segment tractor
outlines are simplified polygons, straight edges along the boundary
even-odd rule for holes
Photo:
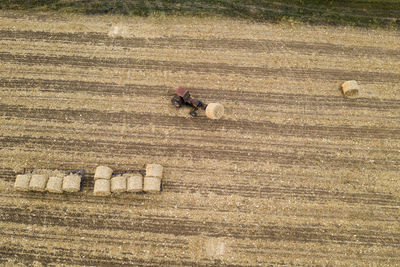
[[[188,90],[182,87],[180,87],[176,90],[175,94],[171,100],[172,104],[177,108],[179,108],[183,105],[186,105],[192,107],[192,110],[188,113],[192,116],[195,117],[198,115],[197,111],[200,107],[202,110],[206,110],[208,104],[204,104],[202,101],[195,99],[192,98]]]

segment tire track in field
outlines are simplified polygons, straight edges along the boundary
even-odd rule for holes
[[[235,195],[247,198],[270,199],[284,199],[291,198],[307,200],[322,203],[330,201],[336,201],[351,204],[360,204],[382,208],[384,207],[394,211],[399,211],[400,203],[396,198],[391,195],[383,193],[369,193],[359,192],[353,193],[332,191],[328,189],[300,187],[279,186],[268,186],[262,185],[258,186],[240,185],[242,186],[219,185],[207,185],[203,183],[191,183],[179,181],[171,181],[167,180],[163,181],[162,188],[167,192],[182,194],[183,193],[199,193],[207,197],[211,193],[220,196],[231,196]],[[82,193],[78,193],[81,195],[78,199],[76,194],[70,195],[58,195],[32,192],[30,193],[8,194],[1,195],[1,197],[10,198],[15,198],[15,196],[29,200],[40,200],[45,198],[54,202],[71,203],[80,205],[85,203],[92,204],[99,204],[104,203],[104,198],[100,198]],[[140,194],[135,199],[129,199],[129,203],[125,203],[123,198],[119,202],[114,199],[112,204],[118,206],[129,207],[135,204],[140,205],[143,200]],[[82,190],[93,190],[94,182],[91,175],[83,178]],[[196,206],[192,204],[189,206],[182,205],[179,209],[184,210],[201,210],[205,211],[210,207]],[[158,203],[157,208],[168,208],[167,204]],[[393,221],[382,218],[377,218],[373,221]],[[230,209],[219,209],[218,212],[230,212]],[[247,210],[242,210],[242,212],[247,212]]]
[[[362,203],[368,205],[386,205],[394,207],[400,207],[400,201],[397,201],[392,195],[377,193],[364,193],[362,192],[352,193],[332,191],[328,189],[314,188],[280,186],[282,187],[262,185],[258,186],[242,185],[228,185],[224,186],[218,185],[211,185],[196,183],[190,183],[182,181],[167,181],[163,181],[163,187],[167,191],[171,192],[186,193],[202,192],[207,193],[214,193],[217,195],[223,195],[228,196],[233,194],[245,197],[260,198],[280,198],[291,197],[304,199],[318,202],[321,201],[334,200],[349,203]]]
[[[224,102],[227,106],[234,106],[233,112],[225,119],[235,121],[242,120],[246,120],[253,114],[257,114],[255,121],[263,123],[267,117],[274,121],[278,118],[279,123],[284,117],[292,126],[296,121],[298,125],[304,125],[303,119],[307,119],[312,122],[322,119],[326,122],[328,121],[327,127],[332,126],[332,119],[336,120],[336,123],[343,120],[345,114],[352,114],[352,116],[347,116],[347,126],[351,120],[353,127],[365,127],[366,124],[370,124],[371,120],[381,122],[378,126],[385,125],[389,128],[396,129],[398,121],[400,117],[396,117],[397,113],[388,109],[379,109],[380,113],[365,112],[365,107],[355,112],[354,108],[346,111],[345,106],[338,106],[322,110],[314,106],[294,105],[282,110],[277,103],[273,103],[266,105],[263,103],[249,105],[244,103],[238,106],[237,105],[241,101],[236,101],[232,103]],[[46,106],[48,102],[59,102],[62,100],[66,103],[78,102],[82,105],[86,101],[105,103],[107,100],[103,98],[94,100],[90,95],[81,95],[79,99],[71,95],[56,96],[53,94],[39,94],[36,91],[34,96],[28,96],[26,91],[22,96],[12,92],[4,98],[14,99],[8,102],[27,102],[35,103],[35,106],[41,107]],[[146,110],[155,114],[154,106],[159,105],[153,99],[137,100],[133,102],[129,99],[118,99],[117,101],[120,105],[116,112],[126,108],[134,108],[129,112],[139,112],[134,109],[141,107],[150,107],[154,110]],[[167,107],[171,100],[164,96],[156,101],[163,102]],[[99,107],[86,107],[87,110],[92,109],[97,110]],[[62,103],[59,109],[67,109],[71,107],[64,107]],[[167,114],[173,114],[176,112],[170,109]],[[136,107],[132,106],[134,102],[138,105]],[[188,107],[184,107],[183,109],[189,111]],[[208,104],[212,99],[207,99]],[[218,103],[218,98],[213,101]],[[8,103],[3,100],[2,103]]]
[[[235,252],[249,253],[255,255],[263,255],[271,253],[278,255],[285,258],[289,258],[294,255],[302,257],[309,255],[309,253],[312,253],[314,259],[325,259],[328,255],[330,256],[335,255],[335,258],[341,258],[341,264],[345,260],[355,260],[345,251],[330,251],[328,252],[315,250],[301,249],[295,249],[286,247],[281,250],[273,247],[271,248],[266,247],[261,248],[253,245],[239,245],[233,245],[232,248]],[[395,260],[399,258],[396,253],[389,253],[379,257],[369,256],[364,256],[362,260],[363,260],[363,264],[367,265],[367,262],[371,259],[377,260],[379,262],[383,265],[388,259]],[[349,264],[354,266],[361,263],[361,260],[356,260],[357,264]]]
[[[12,238],[25,238],[37,242],[45,239],[50,240],[57,242],[72,242],[89,243],[93,242],[118,246],[127,245],[148,246],[154,244],[155,242],[150,240],[123,238],[115,236],[111,236],[96,234],[87,234],[83,233],[75,234],[69,232],[67,236],[64,234],[48,233],[44,234],[40,233],[32,233],[29,231],[23,231],[20,229],[15,229],[15,232],[10,233],[6,233],[2,232],[2,236]],[[169,241],[164,239],[160,242],[162,242],[162,247],[166,248],[177,249],[183,249],[187,248],[187,242],[179,242],[179,243],[175,240]]]
[[[283,77],[289,78],[297,80],[311,79],[329,81],[357,80],[363,82],[398,82],[400,79],[400,74],[396,73],[382,72],[347,71],[338,69],[300,68],[280,68],[258,67],[247,67],[232,65],[224,63],[218,63],[194,62],[190,63],[175,61],[151,60],[139,60],[128,58],[110,58],[75,56],[51,56],[36,54],[13,54],[6,52],[0,52],[0,61],[9,63],[22,64],[30,66],[37,65],[64,66],[85,67],[126,68],[138,70],[148,70],[169,71],[174,72],[178,71],[193,72],[205,74],[209,73],[224,74],[235,74],[250,77],[262,77],[266,76]]]
[[[33,42],[38,41],[47,42],[70,43],[94,45],[116,46],[126,48],[152,48],[157,49],[166,48],[189,49],[212,50],[244,50],[252,52],[261,52],[296,51],[306,55],[313,54],[341,56],[351,57],[368,55],[370,57],[384,58],[387,57],[400,59],[400,50],[388,49],[370,46],[348,46],[335,44],[316,42],[287,41],[267,40],[261,40],[230,38],[208,39],[203,39],[178,37],[140,38],[110,38],[107,34],[91,32],[87,33],[56,33],[41,31],[22,31],[0,30],[0,39],[15,41],[29,41]]]
[[[66,203],[70,204],[81,205],[93,204],[98,205],[104,205],[104,200],[106,199],[88,195],[84,193],[56,195],[52,194],[29,192],[31,193],[7,194],[3,194],[0,196],[4,199],[15,199],[15,197],[21,198],[25,201],[44,200],[62,204]],[[359,197],[361,196],[368,195],[363,193],[358,194],[354,193],[356,196],[351,199],[345,194],[336,194],[337,199],[330,197],[329,199],[324,197],[317,199],[316,204],[328,201],[337,201],[352,204],[358,204],[369,205],[368,209],[384,209],[388,212],[399,212],[399,202],[391,201],[378,201],[367,198]],[[228,207],[215,209],[215,206],[199,205],[193,202],[179,204],[176,209],[181,211],[190,212],[194,211],[199,212],[206,212],[211,209],[215,212],[222,214],[233,213],[239,214],[238,213],[246,214],[250,211],[245,207],[236,207],[232,209],[226,208]],[[150,199],[141,194],[135,194],[135,198],[123,199],[113,199],[112,202],[113,207],[125,208],[129,209],[134,208],[143,208],[143,203],[148,203]],[[287,195],[277,194],[269,196],[268,199],[277,199],[275,200],[291,198],[310,200],[315,200],[315,198],[319,197],[318,194],[311,194],[316,197],[308,199],[306,195],[294,193],[293,195],[285,196]],[[152,208],[165,209],[169,209],[171,205],[176,206],[176,202],[169,203],[170,202],[153,204]],[[396,218],[389,219],[373,217],[369,218],[370,222],[386,222],[393,223],[398,222]],[[326,219],[344,219],[340,214],[332,214],[323,217]],[[315,216],[313,214],[308,213],[305,215],[297,214],[296,217],[302,217],[306,218]],[[352,217],[353,220],[359,218],[362,219],[370,215],[361,214],[360,216]],[[232,196],[226,193],[221,196]],[[203,195],[207,196],[209,192],[208,192]],[[197,190],[190,193],[198,192]],[[377,197],[382,195],[376,194]]]
[[[223,137],[213,136],[211,141],[209,136],[205,136],[188,134],[184,135],[174,134],[173,139],[175,141],[180,141],[184,142],[190,140],[193,142],[205,142],[210,144],[230,146],[236,146],[245,144],[249,146],[257,146],[261,147],[264,146],[280,148],[285,147],[289,148],[295,151],[313,151],[318,150],[320,154],[327,155],[331,155],[339,149],[343,151],[350,151],[360,153],[362,152],[367,153],[382,153],[386,154],[390,153],[395,154],[400,156],[400,151],[393,149],[366,148],[355,148],[344,145],[337,144],[333,145],[326,145],[322,144],[305,146],[303,143],[288,143],[286,140],[281,142],[275,142],[269,141],[269,143],[247,138],[231,137]],[[27,136],[29,132],[42,133],[46,136],[52,133],[62,133],[73,136],[89,134],[94,139],[106,138],[110,136],[110,132],[107,130],[98,129],[94,132],[81,129],[70,129],[67,124],[65,127],[59,126],[52,126],[46,125],[45,129],[40,123],[36,125],[32,124],[30,125],[24,124],[21,130]],[[151,133],[141,134],[132,132],[124,133],[116,132],[112,134],[112,138],[121,137],[119,138],[136,137],[143,137],[155,140],[158,140],[160,137],[165,138],[165,136]],[[17,127],[20,125],[4,123],[4,127]]]
[[[201,267],[216,266],[227,266],[232,267],[249,266],[248,264],[244,265],[228,263],[224,263],[218,260],[216,261],[209,261],[202,259],[202,262],[196,261],[191,261],[188,256],[183,255],[176,260],[166,260],[156,255],[149,259],[144,259],[138,258],[136,254],[132,253],[124,252],[124,255],[119,258],[112,256],[107,256],[107,253],[102,254],[105,256],[93,256],[93,251],[89,250],[82,250],[76,251],[72,249],[70,250],[60,249],[60,252],[50,254],[39,249],[37,250],[31,249],[29,250],[22,247],[14,246],[9,247],[3,246],[0,249],[0,262],[6,262],[6,256],[15,261],[16,256],[18,257],[18,261],[31,266],[33,260],[41,262],[39,263],[53,265],[54,263],[79,265],[88,266],[197,266]],[[276,266],[287,266],[285,263],[271,261],[267,262]]]
[[[234,90],[221,89],[217,90],[210,88],[196,88],[188,87],[189,90],[201,98],[206,98],[215,101],[220,99],[252,105],[279,105],[302,106],[309,106],[321,108],[336,108],[340,107],[353,108],[366,108],[381,111],[395,110],[400,109],[400,100],[369,98],[346,99],[341,96],[334,97],[334,96],[313,95],[282,93],[256,92],[241,92]],[[67,93],[95,93],[104,96],[122,96],[165,97],[166,95],[173,94],[175,88],[164,86],[154,86],[133,84],[121,85],[114,83],[86,82],[77,80],[59,80],[37,79],[24,78],[12,79],[0,78],[0,88],[11,89],[21,91],[32,89],[37,89],[42,92]]]
[[[130,125],[139,125],[146,126],[154,124],[163,127],[175,127],[188,130],[207,131],[212,129],[212,132],[232,130],[244,133],[248,132],[265,134],[266,133],[272,133],[279,134],[283,136],[290,136],[320,138],[334,137],[347,138],[386,139],[400,139],[400,128],[374,127],[359,127],[339,126],[341,127],[329,126],[293,125],[273,123],[269,121],[261,122],[253,122],[249,120],[239,120],[235,121],[224,119],[213,121],[200,117],[196,119],[149,113],[138,113],[122,111],[116,112],[112,112],[93,110],[62,110],[43,108],[31,108],[19,105],[12,105],[0,104],[0,115],[9,118],[15,118],[35,120],[43,120],[66,123],[73,122],[81,122],[85,124],[89,124],[104,125],[112,123],[126,123]]]
[[[101,237],[97,235],[84,235],[86,239],[81,239],[79,235],[68,234],[71,236],[79,237],[75,239],[70,239],[60,235],[54,235],[53,233],[45,235],[41,235],[39,238],[31,234],[26,230],[23,235],[16,234],[16,238],[27,238],[39,242],[45,240],[50,240],[66,242],[76,241],[81,242],[93,242],[93,241],[115,245],[125,245],[128,243],[133,242],[129,239],[123,242],[106,241],[107,236]],[[271,252],[268,247],[257,248],[250,245],[234,245],[230,247],[232,247],[236,253],[247,253],[254,254],[269,253]],[[289,251],[285,250],[278,253],[280,255],[303,255],[302,250],[294,249]],[[139,241],[132,241],[141,245],[158,245],[157,241],[151,240],[143,242],[142,237]],[[177,245],[167,245],[164,243],[169,241],[165,239],[161,241],[163,243],[162,247],[173,248],[178,248],[183,249],[184,247]],[[72,249],[66,249],[59,247],[54,249],[60,251],[72,252],[72,255],[67,256],[72,256],[77,253]],[[340,255],[340,259],[351,259],[351,257],[346,257],[346,253],[342,252],[335,252],[335,255]],[[179,244],[177,240],[170,240],[179,245],[183,240],[179,240]],[[20,251],[20,248],[14,245],[13,246],[17,250],[15,251]],[[326,254],[318,255],[322,259]],[[130,253],[122,253],[126,256],[130,255]],[[277,254],[277,251],[274,251],[274,254]],[[393,256],[389,258],[397,258]],[[22,229],[15,229],[19,231]],[[63,254],[64,257],[68,255]],[[85,252],[88,250],[84,250]]]
[[[400,237],[389,233],[378,232],[371,230],[355,229],[349,230],[339,233],[333,233],[330,229],[322,227],[321,225],[301,225],[291,226],[287,225],[281,226],[271,223],[267,225],[262,225],[242,224],[238,226],[231,223],[225,223],[206,221],[199,221],[181,218],[182,219],[172,219],[159,216],[135,217],[128,217],[120,214],[114,215],[107,213],[97,213],[96,215],[65,211],[51,211],[45,208],[41,209],[27,210],[23,208],[11,207],[0,207],[1,221],[9,223],[22,223],[43,226],[69,226],[78,225],[83,229],[97,229],[120,230],[160,234],[171,234],[177,236],[197,236],[203,234],[210,237],[227,237],[241,239],[278,241],[310,242],[342,244],[377,245],[391,247],[400,247]],[[40,214],[40,216],[32,216],[32,214]]]
[[[6,181],[10,181],[15,179],[15,177],[17,174],[13,169],[9,168],[0,168],[0,179],[2,179]]]
[[[352,157],[339,157],[315,152],[303,151],[301,155],[291,152],[280,152],[269,150],[262,150],[226,147],[222,147],[206,145],[199,146],[184,144],[178,146],[174,144],[167,145],[132,142],[82,139],[70,138],[62,138],[23,136],[4,136],[0,138],[0,143],[5,147],[11,148],[23,145],[25,150],[35,148],[48,149],[60,151],[71,151],[83,153],[87,152],[98,153],[105,155],[117,155],[121,156],[132,155],[143,155],[162,156],[173,157],[178,155],[184,157],[209,159],[230,160],[254,162],[263,162],[267,159],[271,162],[278,164],[293,166],[320,166],[322,162],[326,166],[341,168],[350,168],[354,166],[362,166],[367,169],[381,169],[393,171],[399,170],[399,167],[394,162],[381,159],[374,159],[373,165],[368,159],[355,159]]]
[[[45,264],[50,264],[55,263],[64,264],[66,263],[75,265],[104,266],[162,266],[176,266],[180,265],[191,266],[211,266],[208,264],[201,264],[197,262],[188,260],[188,258],[184,256],[177,261],[157,259],[157,257],[153,257],[150,259],[141,259],[130,253],[126,253],[123,257],[119,258],[111,256],[104,252],[103,256],[93,255],[93,251],[89,250],[82,250],[76,251],[73,249],[68,250],[62,249],[62,251],[52,252],[50,253],[39,248],[26,249],[26,248],[15,246],[8,247],[4,246],[0,246],[0,263],[2,258],[9,257],[13,259],[17,256],[19,262],[23,262],[30,265],[34,259],[35,260]],[[222,266],[242,266],[240,265],[228,265],[222,264]],[[219,265],[213,265],[218,267]]]
[[[185,191],[179,189],[186,186],[181,186],[177,190],[171,186],[166,184],[170,182],[163,182],[163,189],[175,193],[199,193],[204,196],[208,196],[211,192],[223,196],[230,196],[235,195],[248,198],[271,199],[282,200],[290,198],[315,201],[317,203],[322,203],[334,201],[343,202],[349,204],[359,204],[368,205],[370,209],[385,209],[391,212],[398,212],[400,209],[400,202],[394,199],[393,196],[376,193],[336,193],[326,190],[308,188],[272,187],[267,188],[274,193],[262,194],[255,192],[245,192],[247,188],[240,188],[238,192],[228,186],[215,186],[207,191],[199,191],[202,189],[207,190],[203,183],[191,188],[185,187]],[[90,204],[103,205],[105,199],[83,193],[57,195],[48,193],[24,192],[25,193],[7,194],[1,194],[1,198],[15,199],[15,197],[21,198],[26,201],[39,200],[47,200],[56,203],[64,203],[80,205]],[[188,211],[201,211],[205,212],[211,209],[219,213],[228,213],[232,212],[249,213],[248,209],[236,207],[233,210],[228,208],[220,208],[216,209],[212,206],[196,205],[193,201],[177,206],[177,210]],[[134,198],[125,199],[113,200],[112,205],[116,207],[127,208],[142,208],[144,202],[150,201],[141,194],[135,194]],[[169,205],[176,205],[175,201],[173,204],[169,203],[158,203],[151,208],[166,209],[172,207]],[[370,222],[397,222],[397,219],[376,218],[370,218]],[[339,214],[324,217],[333,219],[344,218]],[[84,188],[84,190],[93,189],[93,180],[86,180],[91,184],[91,188]],[[311,216],[308,214],[303,217]]]

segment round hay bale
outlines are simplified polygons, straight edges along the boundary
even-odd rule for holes
[[[43,174],[33,174],[30,180],[29,187],[30,190],[35,191],[45,191],[46,183],[47,185],[48,176]]]
[[[360,88],[357,82],[358,81],[352,80],[351,81],[347,81],[342,84],[342,91],[344,96],[347,97],[352,97],[357,96]]]
[[[31,175],[29,174],[25,174],[23,175],[17,175],[16,178],[14,185],[14,189],[18,191],[29,191],[29,186],[31,178]]]
[[[96,196],[107,196],[111,194],[111,181],[107,179],[99,179],[95,180],[95,181],[93,194]]]
[[[100,179],[111,179],[112,173],[114,171],[110,168],[106,166],[98,166],[96,169],[94,177],[95,180]]]
[[[163,166],[159,164],[147,164],[146,167],[146,176],[153,177],[162,178],[163,170]]]
[[[62,177],[52,176],[48,178],[46,189],[48,192],[55,193],[63,193],[63,188],[62,190],[63,184],[63,179]]]
[[[81,178],[79,175],[75,174],[71,174],[64,177],[63,182],[62,189],[67,192],[79,192],[81,188]]]
[[[144,182],[143,191],[150,193],[159,193],[161,190],[161,179],[157,177],[150,177],[146,176],[144,179]]]
[[[224,114],[224,107],[222,104],[218,103],[211,103],[207,105],[206,112],[206,116],[211,119],[220,119]]]
[[[126,192],[127,188],[127,181],[126,176],[116,176],[112,178],[111,179],[111,192],[116,193]]]
[[[143,176],[139,173],[135,174],[131,174],[127,175],[127,191],[130,192],[139,192],[143,190]]]

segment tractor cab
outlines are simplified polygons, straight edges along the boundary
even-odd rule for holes
[[[182,87],[180,87],[176,90],[175,94],[180,97],[181,97],[185,100],[187,101],[190,97],[190,94],[188,90]]]

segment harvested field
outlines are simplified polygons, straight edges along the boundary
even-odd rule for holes
[[[136,18],[15,13],[1,11],[0,16],[0,233],[0,263],[87,265],[227,265],[232,266],[303,265],[390,266],[400,263],[400,35],[397,31],[283,24],[265,24],[206,18]],[[95,168],[100,165],[108,166],[116,172],[144,172],[147,163],[157,163],[164,166],[161,194],[128,193],[101,197],[93,196]],[[16,174],[37,168],[66,170],[86,168],[82,192],[63,194],[43,192],[18,192],[13,189]],[[199,117],[191,119],[186,108],[177,110],[169,103],[174,91],[180,85],[187,86],[193,96],[208,103],[220,101],[226,109],[221,120],[209,120],[202,111]],[[360,86],[358,98],[347,99],[341,95],[340,86],[345,80],[356,80]],[[108,34],[115,26],[123,30],[123,36]]]

